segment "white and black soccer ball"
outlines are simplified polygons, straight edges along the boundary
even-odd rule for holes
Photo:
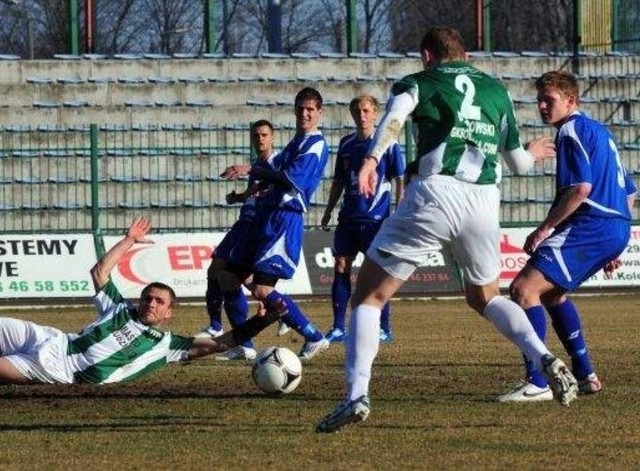
[[[263,350],[256,356],[252,369],[252,376],[255,383],[262,391],[268,394],[288,394],[295,390],[301,381],[302,371],[302,366],[300,360],[296,354],[287,348],[281,347],[270,347]]]

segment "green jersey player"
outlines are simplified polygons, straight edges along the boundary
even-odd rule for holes
[[[559,401],[568,405],[576,396],[577,388],[575,380],[562,361],[554,357],[536,335],[523,310],[517,304],[499,294],[500,257],[499,252],[499,183],[501,175],[499,152],[515,174],[525,173],[534,162],[554,155],[553,144],[547,139],[532,141],[527,152],[521,145],[511,100],[504,86],[468,63],[462,39],[457,31],[444,27],[433,27],[425,34],[420,47],[424,70],[401,79],[391,90],[385,115],[380,123],[358,175],[359,192],[368,197],[376,187],[377,177],[376,168],[384,152],[396,138],[407,118],[411,116],[415,129],[418,159],[408,166],[408,185],[395,213],[386,219],[366,254],[353,297],[345,366],[347,389],[345,401],[321,420],[317,427],[318,432],[333,432],[350,423],[365,420],[370,412],[369,386],[372,366],[378,351],[378,327],[382,308],[415,270],[426,262],[433,251],[448,250],[462,270],[467,304],[495,325],[497,329],[536,362],[536,368],[544,371]]]
[[[94,301],[99,318],[76,334],[65,333],[53,327],[41,326],[28,321],[1,317],[0,322],[0,384],[49,383],[85,383],[100,384],[132,380],[161,368],[168,363],[189,360],[215,353],[223,352],[249,339],[278,318],[280,314],[274,311],[261,316],[255,316],[233,330],[217,338],[197,338],[180,336],[160,329],[172,318],[176,295],[172,288],[162,283],[154,282],[143,288],[138,309],[126,302],[110,279],[110,272],[129,249],[136,243],[151,243],[146,237],[151,227],[148,219],[141,217],[133,221],[125,237],[106,253],[90,271],[96,290]]]

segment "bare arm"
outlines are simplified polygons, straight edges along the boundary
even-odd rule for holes
[[[527,237],[524,247],[525,251],[530,254],[534,251],[538,244],[549,237],[553,229],[575,212],[588,196],[591,190],[591,184],[587,183],[582,183],[571,187],[566,190],[556,205],[554,205],[543,222]]]
[[[153,242],[145,238],[151,227],[150,221],[144,217],[138,217],[133,220],[124,238],[111,248],[90,270],[91,275],[96,293],[108,282],[112,270],[125,253],[136,243],[142,243],[149,244]]]
[[[344,184],[342,181],[333,179],[330,191],[329,199],[323,216],[321,220],[321,224],[322,228],[328,230],[328,225],[330,221],[332,212],[340,198],[344,190]]]

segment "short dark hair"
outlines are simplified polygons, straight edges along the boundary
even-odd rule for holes
[[[142,291],[140,297],[141,299],[145,298],[149,291],[154,288],[166,291],[169,293],[170,297],[171,306],[175,305],[176,300],[177,298],[174,289],[170,286],[164,283],[160,282],[152,282],[147,285]]]
[[[437,60],[466,59],[466,51],[463,39],[458,30],[443,26],[434,26],[427,31],[422,40],[420,46],[421,50],[427,50],[434,55]]]
[[[295,104],[297,105],[299,102],[309,100],[315,100],[318,109],[321,109],[323,104],[323,99],[320,93],[315,89],[311,87],[306,87],[299,91],[295,98]]]
[[[260,127],[267,126],[273,133],[274,129],[274,128],[271,122],[265,119],[259,119],[251,124],[250,131],[252,132],[256,130],[256,129]]]

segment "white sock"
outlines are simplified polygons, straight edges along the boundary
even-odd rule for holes
[[[378,353],[381,310],[371,305],[359,305],[354,308],[351,313],[349,331],[347,339],[347,348],[345,364],[345,370],[349,400],[354,400],[363,395],[368,395],[369,385],[373,362]]]
[[[502,296],[497,296],[489,301],[484,311],[484,316],[496,327],[498,331],[509,339],[513,343],[533,362],[536,369],[541,369],[541,357],[546,354],[550,353],[544,343],[540,340],[522,308],[512,301]]]

